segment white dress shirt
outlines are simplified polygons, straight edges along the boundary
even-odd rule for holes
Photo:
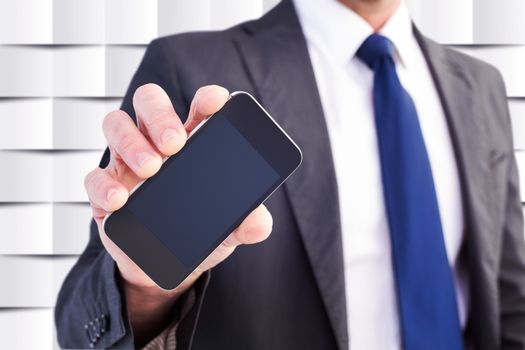
[[[350,349],[401,349],[401,337],[394,274],[391,259],[391,244],[384,203],[372,98],[373,72],[355,56],[356,51],[373,30],[365,20],[336,0],[294,0],[295,5],[306,40],[315,75],[330,138],[339,193],[341,215],[345,272],[346,301]],[[453,270],[461,324],[464,328],[468,305],[468,289],[464,267],[459,265],[458,255],[462,244],[464,229],[460,184],[455,157],[444,112],[434,83],[422,52],[413,33],[411,20],[406,6],[403,2],[379,33],[390,39],[395,47],[394,57],[397,73],[404,87],[414,100],[431,165],[441,218],[448,259]]]

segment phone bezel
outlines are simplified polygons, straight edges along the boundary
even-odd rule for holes
[[[302,154],[300,149],[297,145],[253,97],[248,93],[241,91],[236,91],[230,95],[230,99],[226,103],[215,115],[221,115],[228,119],[234,126],[257,151],[276,171],[279,175],[279,179],[265,192],[263,196],[254,202],[239,219],[232,223],[230,231],[221,234],[213,245],[203,253],[203,257],[191,267],[185,266],[170,250],[129,211],[126,206],[104,217],[103,225],[106,235],[162,289],[170,290],[176,288],[228,235],[236,227],[242,222],[246,216],[269,197],[300,165],[302,161]],[[212,120],[213,114],[197,127],[190,135],[186,144],[178,154],[184,151],[206,128],[207,121]],[[144,184],[150,181],[155,181],[155,176],[136,185],[130,193],[130,198],[140,194],[140,190]],[[177,160],[177,154],[170,157],[166,157],[160,172],[172,162]],[[250,114],[250,118],[245,117]]]

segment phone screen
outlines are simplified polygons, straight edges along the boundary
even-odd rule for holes
[[[146,227],[188,268],[201,261],[218,242],[237,220],[245,215],[247,208],[266,197],[268,189],[274,187],[280,180],[279,174],[258,152],[227,118],[219,114],[212,117],[206,122],[206,126],[189,139],[188,144],[176,155],[170,158],[156,176],[143,184],[130,199],[127,205],[130,212]]]

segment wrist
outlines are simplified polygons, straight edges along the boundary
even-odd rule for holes
[[[200,270],[195,270],[178,286],[174,289],[170,290],[166,290],[159,287],[152,281],[148,278],[148,282],[141,281],[137,282],[132,278],[128,278],[123,274],[121,274],[122,285],[128,301],[140,300],[140,303],[149,305],[154,304],[174,302],[192,286],[202,273]]]
[[[191,288],[191,285],[184,286],[184,288],[179,288],[180,286],[173,290],[163,290],[154,284],[150,285],[137,285],[122,278],[122,285],[125,295],[129,321],[133,330],[134,340],[136,346],[141,347],[147,343],[168,326],[173,320],[174,314],[174,310],[177,310],[179,301],[184,294]]]

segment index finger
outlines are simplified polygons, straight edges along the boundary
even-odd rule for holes
[[[196,92],[191,104],[187,120],[185,126],[187,133],[191,132],[197,125],[224,106],[224,105],[229,98],[229,91],[223,87],[216,85],[208,85],[200,88]]]
[[[146,133],[159,151],[166,155],[173,155],[181,149],[187,138],[186,131],[172,104],[170,99],[166,92],[159,86],[152,83],[140,86],[135,92],[133,98],[133,104],[137,117],[137,122],[141,130]]]

